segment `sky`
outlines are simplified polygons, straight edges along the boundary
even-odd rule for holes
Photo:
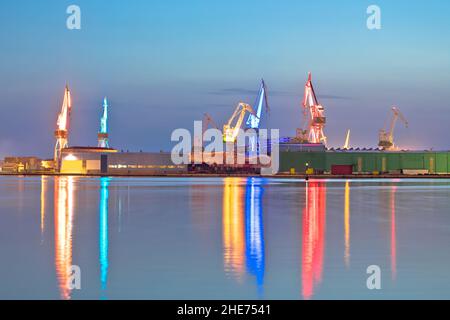
[[[177,128],[193,129],[193,120],[201,120],[205,112],[209,113],[220,126],[227,121],[240,101],[254,104],[262,77],[267,84],[270,114],[266,121],[267,126],[280,129],[282,136],[294,136],[296,128],[303,125],[301,102],[308,72],[312,72],[314,86],[320,102],[325,108],[327,123],[325,130],[330,147],[339,147],[344,143],[346,131],[351,128],[351,147],[376,147],[378,131],[386,125],[393,105],[398,106],[410,123],[407,129],[398,124],[395,136],[398,145],[405,148],[450,150],[447,127],[450,120],[450,2],[446,0],[364,0],[344,1],[322,0],[313,1],[293,0],[237,0],[217,1],[199,0],[131,1],[109,0],[43,0],[37,1],[11,0],[0,3],[0,157],[11,155],[34,155],[51,158],[55,141],[53,134],[66,83],[71,88],[73,104],[69,142],[72,146],[96,146],[103,97],[107,96],[110,103],[110,145],[120,150],[169,151],[175,143],[170,141],[171,132]],[[377,4],[381,10],[381,30],[369,30],[366,26],[367,6]],[[67,7],[74,4],[81,8],[81,30],[70,30],[66,27]]]

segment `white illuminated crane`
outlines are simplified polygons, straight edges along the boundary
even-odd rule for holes
[[[70,116],[72,105],[70,91],[66,84],[64,95],[61,111],[58,116],[57,121],[57,127],[55,131],[56,145],[55,144],[54,156],[55,166],[58,170],[60,161],[61,154],[61,150],[68,147],[68,132],[69,128]]]
[[[233,114],[226,124],[223,127],[223,136],[224,142],[230,142],[234,143],[236,140],[247,112],[256,116],[256,114],[252,107],[246,103],[240,102],[236,108]],[[233,123],[237,117],[237,119],[233,127]]]
[[[103,111],[102,116],[100,122],[100,130],[98,134],[98,147],[103,148],[109,148],[109,144],[108,125],[108,109],[109,107],[107,98],[105,97],[103,101]]]
[[[381,129],[379,133],[379,142],[378,146],[385,150],[393,150],[395,149],[394,140],[394,131],[397,120],[399,119],[404,123],[406,128],[408,128],[408,122],[398,108],[394,106],[395,107],[392,107],[393,116],[390,123],[389,131],[386,131],[386,127],[385,129]]]
[[[350,137],[350,128],[347,132],[346,139],[343,147],[341,148],[344,149],[349,149]]]

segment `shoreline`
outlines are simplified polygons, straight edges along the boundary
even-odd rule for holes
[[[65,177],[69,176],[93,178],[94,177],[118,177],[123,178],[127,177],[134,178],[224,178],[228,177],[245,178],[252,177],[267,178],[296,179],[332,180],[337,180],[346,179],[350,180],[373,179],[442,179],[450,179],[450,174],[419,174],[415,175],[389,174],[381,174],[377,175],[367,174],[337,175],[324,175],[288,174],[267,175],[251,174],[201,174],[197,173],[193,174],[155,174],[151,175],[135,174],[108,174],[104,175],[98,174],[85,174],[81,175],[73,174],[49,173],[8,173],[0,172],[0,177],[5,177],[9,176],[14,177],[58,176]]]

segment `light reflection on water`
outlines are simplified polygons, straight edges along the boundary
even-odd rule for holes
[[[73,222],[74,200],[74,177],[56,177],[54,187],[55,215],[54,213],[55,237],[55,261],[56,275],[58,282],[60,293],[62,299],[70,299],[71,297],[70,281],[72,261],[72,238]]]
[[[101,178],[55,177],[30,178],[0,177],[0,222],[1,236],[0,298],[116,299],[121,298],[151,299],[156,298],[274,298],[303,299],[338,298],[450,298],[450,279],[445,268],[450,262],[447,245],[450,240],[450,218],[448,214],[450,187],[450,180],[314,180],[310,181],[254,178]],[[388,276],[383,276],[383,290],[376,294],[365,288],[366,268],[372,264],[378,264]],[[82,272],[82,290],[70,290],[71,265],[80,265]],[[25,281],[30,287],[25,289],[19,284]]]

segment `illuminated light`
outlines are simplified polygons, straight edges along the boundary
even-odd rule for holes
[[[241,184],[243,183],[243,179],[239,178],[224,178],[224,184],[223,207],[223,216],[222,220],[223,228],[223,248],[225,272],[233,275],[239,280],[241,280],[244,272],[244,250],[245,246],[244,231],[244,210],[242,201],[243,199],[243,192]]]
[[[74,161],[78,160],[78,158],[72,154],[67,155],[64,159],[66,161]]]
[[[305,207],[303,211],[302,236],[302,294],[305,299],[310,299],[313,295],[315,286],[321,282],[322,278],[325,239],[326,217],[326,188],[323,182],[313,181],[306,183],[306,192]]]

